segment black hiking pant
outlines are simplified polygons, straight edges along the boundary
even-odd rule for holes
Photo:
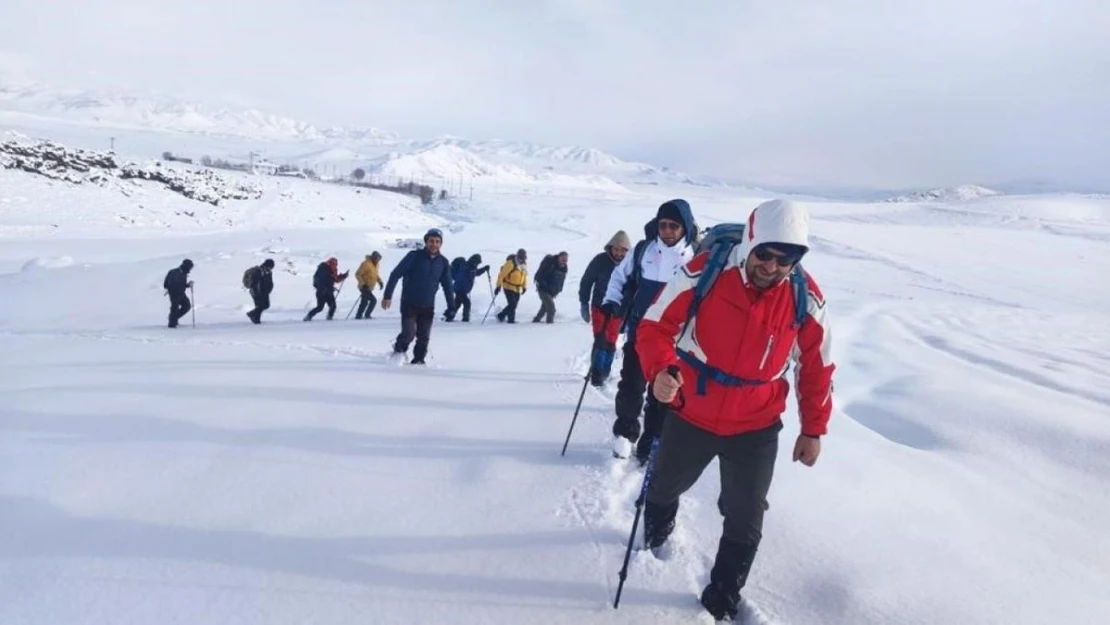
[[[305,319],[307,321],[312,320],[314,316],[323,310],[326,305],[328,309],[327,318],[329,320],[333,319],[336,307],[335,293],[334,289],[330,288],[326,290],[316,290],[316,297],[317,303],[316,307],[309,311]]]
[[[248,312],[248,317],[256,324],[260,323],[261,314],[270,307],[270,301],[269,294],[257,294],[251,293],[254,304],[254,309]]]
[[[455,307],[444,312],[444,321],[453,321],[457,313],[461,308],[462,314],[461,320],[469,323],[472,303],[469,293],[455,293]]]
[[[556,310],[554,300],[554,296],[543,292],[539,292],[539,296],[541,300],[541,308],[533,320],[533,322],[539,322],[546,317],[546,323],[553,323]]]
[[[169,293],[170,303],[170,310],[168,318],[168,327],[172,328],[178,326],[178,321],[188,313],[191,309],[191,303],[185,292],[173,293]]]
[[[427,353],[432,325],[434,320],[434,307],[427,307],[407,306],[402,303],[401,316],[402,330],[395,340],[394,351],[398,353],[405,353],[414,337],[416,341],[413,353],[413,362],[423,362]]]
[[[719,436],[691,424],[667,408],[665,420],[653,468],[653,476],[648,488],[644,510],[645,532],[649,545],[657,546],[664,541],[673,529],[681,495],[694,485],[714,457],[719,460],[721,489],[717,507],[724,517],[722,534],[716,561],[711,573],[711,582],[721,584],[726,593],[734,593],[743,587],[761,539],[764,514],[769,507],[766,499],[772,481],[780,431],[783,427],[781,421],[761,430],[730,436]]]
[[[652,441],[659,436],[662,428],[665,409],[655,398],[643,373],[633,337],[626,341],[622,349],[623,361],[615,404],[616,419],[612,429],[614,435],[623,437],[637,444],[636,455],[642,462],[647,459]],[[644,415],[643,431],[642,436],[639,420],[641,410]]]
[[[506,321],[510,323],[515,323],[515,319],[516,311],[521,295],[516,292],[506,290],[504,291],[507,302],[507,304],[497,315],[498,321]]]
[[[355,317],[357,319],[361,319],[365,316],[366,319],[370,319],[373,311],[377,304],[377,300],[373,293],[373,285],[368,286],[359,287],[360,297]]]

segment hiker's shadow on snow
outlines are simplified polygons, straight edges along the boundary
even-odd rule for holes
[[[507,459],[529,464],[567,466],[594,464],[601,447],[590,454],[578,454],[580,460],[560,456],[557,441],[522,441],[468,438],[429,434],[411,435],[386,435],[323,427],[310,427],[230,429],[212,427],[190,421],[150,416],[102,413],[94,416],[63,415],[46,412],[9,411],[0,418],[0,431],[23,431],[58,435],[48,440],[50,444],[65,445],[136,443],[193,443],[234,447],[259,447],[371,459],[390,458],[449,460],[468,462]]]
[[[475,412],[481,415],[502,411],[513,413],[537,411],[566,412],[566,403],[515,403],[510,400],[490,402],[474,402],[461,395],[448,400],[436,398],[429,392],[405,396],[388,396],[369,390],[365,393],[355,393],[326,388],[313,388],[289,386],[264,386],[217,384],[185,384],[157,382],[140,384],[61,385],[35,388],[33,392],[52,393],[86,393],[93,394],[110,393],[151,395],[165,398],[258,400],[324,405],[352,406],[365,408],[368,413],[378,412],[383,408],[398,408],[428,410],[446,410],[462,412]]]
[[[309,372],[326,371],[366,371],[366,361],[371,359],[352,356],[344,360],[296,359],[284,357],[278,360],[230,360],[136,361],[101,361],[85,363],[53,362],[34,366],[45,369],[59,366],[96,369],[101,372],[108,372],[125,374],[155,370],[184,372],[213,369],[224,371],[231,370],[256,371],[300,371]],[[581,382],[584,373],[548,372],[535,373],[517,370],[500,371],[496,370],[479,371],[435,368],[419,371],[420,376],[492,382],[500,384],[527,384],[548,386],[561,382]],[[404,374],[407,370],[390,365],[397,374]],[[330,348],[324,346],[316,346],[323,352]],[[384,353],[376,357],[384,358]]]
[[[541,566],[530,579],[499,575],[486,564],[482,572],[443,572],[432,567],[396,566],[373,560],[381,557],[473,551],[541,549],[579,544],[591,540],[586,532],[543,532],[457,536],[353,536],[328,538],[273,535],[250,531],[206,530],[120,519],[73,516],[48,503],[26,497],[0,496],[0,515],[5,527],[4,538],[0,538],[0,558],[10,564],[20,558],[114,558],[134,560],[175,560],[185,564],[208,563],[363,585],[366,592],[387,595],[399,592],[413,592],[423,601],[491,607],[542,606],[595,611],[611,600],[604,584],[545,578]],[[687,595],[638,589],[633,593],[635,603],[674,605]]]

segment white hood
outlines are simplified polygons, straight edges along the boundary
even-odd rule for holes
[[[774,199],[758,205],[749,216],[745,230],[743,243],[736,248],[737,264],[741,264],[753,248],[763,243],[783,243],[802,246],[809,250],[808,235],[809,215],[807,210],[800,204],[787,200]]]

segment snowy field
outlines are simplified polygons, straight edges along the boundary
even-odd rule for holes
[[[618,192],[484,193],[473,201],[424,210],[410,199],[294,180],[269,182],[261,200],[230,201],[220,209],[152,188],[125,195],[0,169],[0,623],[8,625],[535,623],[703,623],[696,596],[706,581],[720,529],[715,464],[682,502],[675,558],[665,562],[635,552],[619,611],[611,607],[642,473],[608,457],[613,389],[589,390],[567,454],[559,455],[585,372],[591,336],[577,312],[577,281],[588,261],[619,227],[635,238],[662,200],[685,196],[701,223],[743,219],[760,199],[687,186]],[[1079,196],[999,197],[957,203],[858,204],[811,202],[813,251],[806,263],[830,301],[837,365],[834,414],[821,459],[813,470],[789,461],[797,415],[788,413],[762,547],[745,593],[745,624],[1098,624],[1110,615],[1110,255],[1110,199]],[[530,289],[515,326],[480,322],[491,300],[485,281],[476,285],[474,323],[435,324],[428,369],[393,366],[385,360],[398,326],[397,307],[368,321],[343,320],[355,299],[353,282],[340,293],[337,320],[302,323],[316,263],[335,255],[345,271],[377,248],[386,272],[404,255],[395,239],[417,237],[429,226],[445,227],[448,257],[477,253],[493,264],[523,246],[536,267],[543,254],[568,250],[571,267],[555,326],[528,324],[540,301]],[[167,330],[162,277],[185,256],[195,260],[196,326]],[[268,256],[277,261],[273,306],[260,327],[249,324],[241,273]]]

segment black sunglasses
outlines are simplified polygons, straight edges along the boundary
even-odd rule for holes
[[[801,258],[791,255],[776,254],[767,247],[763,246],[757,246],[752,252],[756,259],[763,263],[774,259],[777,265],[784,268],[796,264]]]

